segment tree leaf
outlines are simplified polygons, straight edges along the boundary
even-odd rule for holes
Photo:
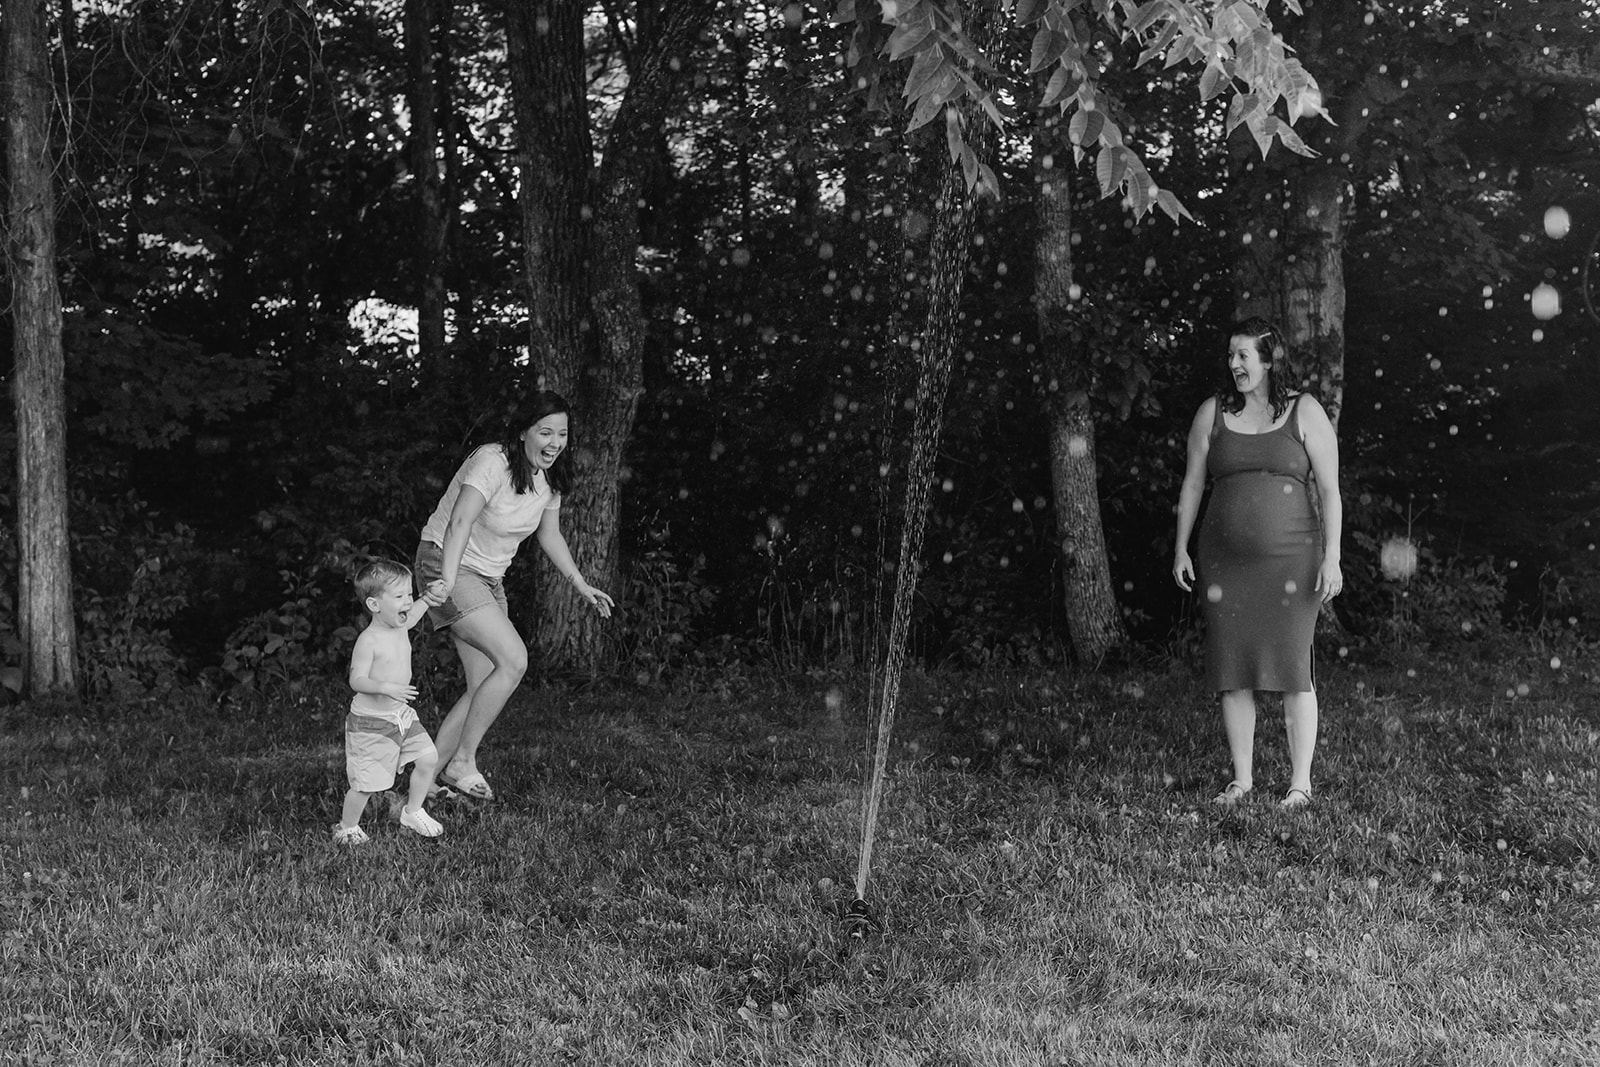
[[[1279,120],[1269,115],[1259,114],[1246,121],[1246,126],[1254,139],[1263,158],[1267,157],[1271,147],[1273,138],[1272,128],[1279,124]]]
[[[904,97],[914,105],[919,103],[929,84],[943,69],[948,62],[948,58],[942,47],[935,47],[919,53],[914,61],[903,92]]]
[[[1024,26],[1029,25],[1043,16],[1049,7],[1049,0],[1018,0],[1015,17],[1018,24]]]
[[[1285,95],[1291,125],[1301,116],[1314,115],[1330,119],[1323,105],[1322,95],[1315,79],[1296,59],[1290,58],[1285,61],[1288,83]]]
[[[989,165],[980,163],[979,168],[979,193],[986,193],[998,201],[1001,196],[1001,191],[997,176]]]
[[[1143,34],[1160,18],[1162,14],[1170,12],[1170,8],[1166,0],[1149,0],[1138,8],[1128,20],[1126,32],[1135,36]]]
[[[933,35],[934,27],[929,20],[909,23],[902,23],[895,28],[888,41],[887,47],[891,61],[899,59],[908,54],[914,53],[937,43],[937,38],[929,39]]]
[[[1230,102],[1225,121],[1225,132],[1230,133],[1242,122],[1246,122],[1262,110],[1262,102],[1260,96],[1254,93],[1237,94]]]
[[[1120,145],[1107,145],[1102,148],[1096,163],[1096,175],[1102,197],[1112,196],[1117,190],[1126,176],[1128,150]]]
[[[1299,155],[1314,158],[1320,154],[1310,148],[1290,126],[1278,120],[1274,120],[1276,124],[1275,134],[1285,147]]]
[[[1040,29],[1033,39],[1028,73],[1036,73],[1061,57],[1071,43],[1071,38],[1057,30],[1046,27]]]
[[[1156,195],[1156,203],[1174,222],[1178,222],[1182,217],[1194,221],[1193,216],[1175,195],[1166,189],[1160,189]]]
[[[1180,30],[1175,21],[1168,21],[1153,41],[1147,45],[1136,63],[1136,67],[1141,67],[1151,60],[1159,56],[1166,51]]]
[[[1213,61],[1208,63],[1201,77],[1200,86],[1201,100],[1210,101],[1227,89],[1229,82],[1229,76],[1220,63]]]
[[[975,188],[978,180],[978,161],[976,155],[970,147],[964,146],[961,153],[961,162],[966,189],[971,190]]]
[[[932,95],[926,95],[917,104],[907,128],[908,132],[916,130],[930,121],[938,114],[942,106],[942,102]]]
[[[1105,122],[1104,114],[1097,110],[1091,111],[1080,108],[1073,116],[1069,124],[1069,140],[1076,145],[1092,145],[1098,141]]]
[[[1076,77],[1066,66],[1058,66],[1049,79],[1041,103],[1041,107],[1047,107],[1053,104],[1070,91],[1076,91]]]

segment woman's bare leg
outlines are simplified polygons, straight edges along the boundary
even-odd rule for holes
[[[450,628],[467,682],[467,690],[446,716],[435,737],[442,776],[451,782],[478,771],[476,760],[479,744],[525,675],[528,667],[527,646],[506,615],[496,608],[477,611],[456,621]]]
[[[1256,719],[1256,707],[1253,691],[1249,690],[1224,691],[1221,695],[1222,714],[1234,772],[1234,780],[1242,790],[1249,791],[1253,786],[1253,749]]]
[[[1314,691],[1284,694],[1284,717],[1291,768],[1290,790],[1300,790],[1309,795],[1311,791],[1311,769],[1318,730],[1319,714],[1317,697]]]

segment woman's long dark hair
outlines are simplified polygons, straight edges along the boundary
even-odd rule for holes
[[[1254,340],[1263,365],[1268,367],[1268,396],[1274,422],[1282,418],[1291,401],[1290,380],[1292,371],[1287,347],[1277,326],[1267,319],[1257,316],[1240,321],[1231,327],[1227,335],[1230,342],[1233,337],[1247,337]],[[1237,413],[1243,409],[1245,399],[1234,383],[1228,364],[1230,356],[1225,355],[1222,365],[1222,381],[1215,395],[1227,413]]]
[[[510,407],[496,442],[503,448],[510,472],[513,489],[518,493],[529,493],[536,468],[527,459],[522,438],[525,432],[542,419],[554,414],[570,414],[569,404],[564,397],[554,391],[542,390],[527,395]],[[573,481],[573,472],[569,449],[564,449],[546,473],[551,488],[557,493],[564,495],[570,491]]]

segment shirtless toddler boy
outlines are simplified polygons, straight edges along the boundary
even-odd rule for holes
[[[349,788],[344,800],[341,822],[332,830],[337,844],[358,845],[370,840],[358,823],[370,796],[390,789],[400,768],[413,761],[407,802],[398,815],[402,826],[428,838],[441,835],[444,828],[422,808],[439,762],[434,744],[409,704],[418,694],[412,683],[410,632],[426,615],[429,604],[438,602],[427,592],[422,600],[413,600],[411,570],[402,563],[376,558],[362,567],[353,582],[370,618],[354,645],[348,680],[355,693],[344,728]]]

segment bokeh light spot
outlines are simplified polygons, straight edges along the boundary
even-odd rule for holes
[[[1415,544],[1407,537],[1392,537],[1382,544],[1380,552],[1380,567],[1385,577],[1394,580],[1408,579],[1415,574],[1418,564],[1418,553]]]
[[[1540,283],[1532,292],[1530,299],[1531,309],[1534,316],[1541,321],[1550,320],[1561,313],[1561,300],[1559,292],[1552,286],[1547,283]]]
[[[1571,224],[1570,216],[1566,209],[1557,205],[1547,209],[1544,214],[1543,223],[1545,232],[1548,237],[1559,240],[1565,237],[1570,230]]]

